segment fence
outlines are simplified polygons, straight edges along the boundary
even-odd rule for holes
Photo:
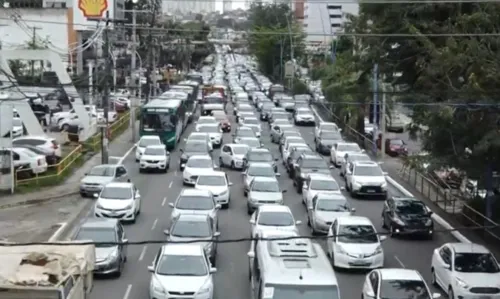
[[[61,183],[70,174],[71,170],[81,165],[84,161],[85,154],[89,152],[96,153],[101,150],[101,133],[97,133],[89,138],[84,142],[78,145],[58,163],[53,165],[48,165],[46,171],[40,167],[31,168],[24,168],[16,170],[15,183],[16,189],[29,189],[55,185]],[[130,111],[122,115],[119,119],[109,126],[108,132],[110,140],[112,140],[121,134],[129,127],[130,117]]]
[[[498,223],[488,218],[476,208],[457,195],[450,192],[450,189],[443,188],[428,177],[414,169],[406,167],[401,163],[398,173],[399,177],[448,214],[451,215],[463,225],[473,229],[476,228],[476,234],[480,236],[490,244],[500,245],[500,227]],[[350,126],[345,124],[339,117],[332,113],[332,110],[322,103],[315,103],[320,108],[317,112],[328,119],[332,119],[343,129],[343,133],[345,137],[357,143],[366,150],[369,155],[374,156],[385,154],[375,149],[374,142],[370,140]],[[484,201],[480,201],[479,207],[484,206]],[[481,229],[484,227],[491,227],[488,229]]]

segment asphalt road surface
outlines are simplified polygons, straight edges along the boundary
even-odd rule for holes
[[[143,200],[141,208],[142,212],[135,224],[125,226],[127,237],[130,241],[149,240],[147,239],[161,240],[166,238],[162,231],[168,228],[170,212],[169,202],[173,202],[183,187],[181,174],[178,170],[179,148],[182,148],[182,143],[172,154],[171,170],[166,174],[139,174],[138,167],[133,155],[129,155],[124,162],[136,186],[140,189]],[[131,246],[128,250],[128,261],[120,278],[96,279],[90,299],[126,299],[147,298],[150,280],[150,274],[147,269],[161,246],[160,245],[149,245]],[[247,253],[249,249],[249,242],[218,245],[217,272],[215,276],[215,298],[229,298],[250,299]],[[383,244],[385,255],[385,267],[410,268],[417,269],[430,285],[430,263],[433,250],[445,242],[455,241],[450,234],[437,234],[433,240],[413,240],[387,239]],[[242,178],[240,172],[224,169],[233,185],[231,189],[231,205],[229,209],[220,211],[220,223],[221,239],[240,238],[249,234],[250,224],[246,209],[246,200],[242,191]],[[310,236],[310,231],[306,224],[306,210],[280,162],[280,185],[289,192],[285,193],[285,204],[289,206],[297,220],[302,220],[301,234]],[[350,299],[359,297],[366,272],[354,272],[346,271],[337,274],[342,298]],[[369,217],[379,231],[383,231],[381,227],[381,212],[383,201],[352,199],[346,191],[345,196],[349,198],[358,215]],[[263,124],[262,139],[265,145],[281,161],[277,145],[270,142],[267,124]],[[313,145],[313,127],[299,127],[304,139]],[[338,174],[338,169],[332,169],[333,175],[342,186],[344,181]],[[401,195],[394,187],[389,185],[390,195]],[[229,144],[232,136],[225,133],[224,141]],[[214,162],[218,160],[219,150],[213,152]],[[188,136],[193,129],[191,124],[183,136]],[[437,230],[442,228],[436,225]]]

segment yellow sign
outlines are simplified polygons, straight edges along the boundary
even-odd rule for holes
[[[107,10],[108,6],[108,0],[79,0],[78,3],[78,7],[82,12],[85,17],[89,18],[94,17],[94,18],[99,17],[103,17],[103,13]]]

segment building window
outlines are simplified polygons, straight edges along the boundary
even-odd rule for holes
[[[330,9],[335,10],[333,9],[340,10],[342,9],[342,6],[340,5],[328,5],[327,8]]]
[[[341,24],[337,23],[332,23],[331,26],[333,28],[340,28],[341,26]]]
[[[329,15],[331,19],[341,19],[342,17],[342,15],[340,14],[331,14]]]

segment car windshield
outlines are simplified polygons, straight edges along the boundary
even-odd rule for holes
[[[223,98],[219,97],[205,97],[204,99],[204,103],[211,104],[223,104]]]
[[[267,151],[257,152],[253,151],[255,152],[252,152],[248,153],[248,161],[257,162],[269,162],[274,161],[274,159],[271,153]]]
[[[107,186],[105,186],[102,191],[99,197],[102,198],[108,199],[125,200],[129,200],[133,198],[132,189],[129,187],[108,186]]]
[[[161,143],[162,142],[158,139],[144,138],[145,139],[141,139],[139,143],[139,147],[146,147],[150,145],[160,145]]]
[[[184,195],[179,198],[176,205],[176,208],[186,210],[212,210],[214,207],[214,203],[212,199],[212,198],[204,196],[198,196]]]
[[[198,237],[203,238],[211,236],[211,231],[210,224],[206,221],[195,221],[177,220],[172,226],[170,233],[171,236],[182,237]]]
[[[145,149],[144,155],[152,155],[165,156],[166,154],[166,150],[163,148],[151,148],[149,147]]]
[[[337,182],[333,180],[311,180],[311,184],[310,188],[313,190],[330,191],[336,191],[340,190],[340,188]]]
[[[217,126],[199,126],[198,131],[198,132],[209,133],[218,133],[220,132],[220,128]]]
[[[454,266],[455,270],[459,272],[470,273],[499,273],[500,271],[499,267],[497,262],[491,253],[459,253],[459,252],[455,254]]]
[[[362,162],[367,161],[371,161],[370,157],[366,155],[349,155],[349,160],[355,162],[353,161],[358,161]]]
[[[16,127],[19,127],[23,125],[23,123],[20,119],[16,118],[13,118],[12,121],[12,125]]]
[[[344,212],[346,212],[350,211],[350,209],[346,200],[323,199],[322,199],[321,199],[317,201],[316,210],[321,211]]]
[[[341,140],[342,138],[340,134],[338,133],[333,132],[330,132],[326,133],[322,133],[320,136],[321,139],[326,140]]]
[[[211,159],[194,158],[190,158],[187,163],[186,166],[186,167],[197,168],[213,168],[213,163]]]
[[[240,137],[255,137],[255,134],[252,128],[248,128],[242,129],[240,128],[237,132],[237,136]]]
[[[257,125],[260,124],[258,120],[254,118],[245,118],[244,121],[245,124],[253,125]]]
[[[187,142],[185,145],[184,151],[194,153],[192,152],[199,153],[204,153],[208,152],[207,144],[203,142]]]
[[[297,114],[302,115],[309,115],[313,113],[308,109],[299,109],[298,111],[297,109]],[[295,104],[298,105],[298,103]]]
[[[396,200],[395,203],[395,208],[397,213],[408,215],[412,214],[417,215],[421,215],[428,214],[426,206],[421,202],[412,200]]]
[[[324,131],[337,131],[337,129],[338,129],[336,125],[332,124],[321,124],[320,127],[321,130]]]
[[[355,144],[340,144],[337,146],[337,150],[339,151],[346,152],[357,152],[361,151],[359,145]]]
[[[276,175],[272,166],[271,165],[261,166],[252,166],[252,164],[250,164],[247,174],[250,176],[272,177],[273,177]]]
[[[338,232],[338,242],[343,243],[379,243],[378,238],[375,231],[373,227],[369,225],[340,225]]]
[[[259,225],[268,226],[292,226],[295,224],[293,218],[291,214],[287,212],[281,212],[275,211],[277,212],[260,212],[258,217],[259,217],[258,223]]]
[[[117,242],[117,235],[113,227],[84,227],[80,229],[75,238],[75,240],[82,241],[92,241],[97,243],[110,242],[110,243]],[[95,247],[113,247],[117,245],[111,244],[96,244]]]
[[[307,158],[302,160],[302,167],[308,169],[324,169],[328,167],[323,159],[315,159],[317,158],[307,159]]]
[[[420,280],[386,280],[382,279],[380,289],[380,299],[391,299],[395,298],[402,299],[427,299],[431,298],[427,288],[424,282]]]
[[[252,185],[251,191],[262,192],[280,192],[279,184],[277,182],[269,181],[254,181]]]
[[[257,139],[253,139],[247,138],[249,139],[244,139],[240,140],[240,143],[247,145],[251,148],[259,148],[261,145],[259,140]]]
[[[383,172],[382,171],[379,167],[369,166],[358,166],[354,168],[354,172],[353,175],[360,176],[383,176]]]
[[[215,118],[209,117],[211,118],[206,117],[208,118],[199,118],[197,122],[195,122],[199,125],[204,124],[214,124],[216,123]]]
[[[244,155],[248,152],[249,148],[246,146],[233,146],[232,148],[232,152],[236,155]]]
[[[114,167],[106,166],[94,166],[88,174],[90,176],[100,176],[111,177],[115,175],[115,169]]]
[[[405,144],[404,143],[402,140],[398,139],[391,139],[390,142],[391,145],[396,145],[400,146]]]
[[[272,284],[266,284],[264,288],[264,294],[268,293],[268,296],[264,296],[263,298],[268,299],[333,299],[339,299],[340,297],[338,288],[334,285],[306,285],[302,284],[298,285]]]
[[[186,276],[204,276],[208,274],[206,260],[203,256],[187,255],[164,255],[160,260],[157,267],[156,272],[159,275]]]
[[[226,181],[224,176],[206,175],[201,175],[203,176],[199,176],[199,177],[196,184],[198,185],[211,186],[224,186],[226,185]]]

